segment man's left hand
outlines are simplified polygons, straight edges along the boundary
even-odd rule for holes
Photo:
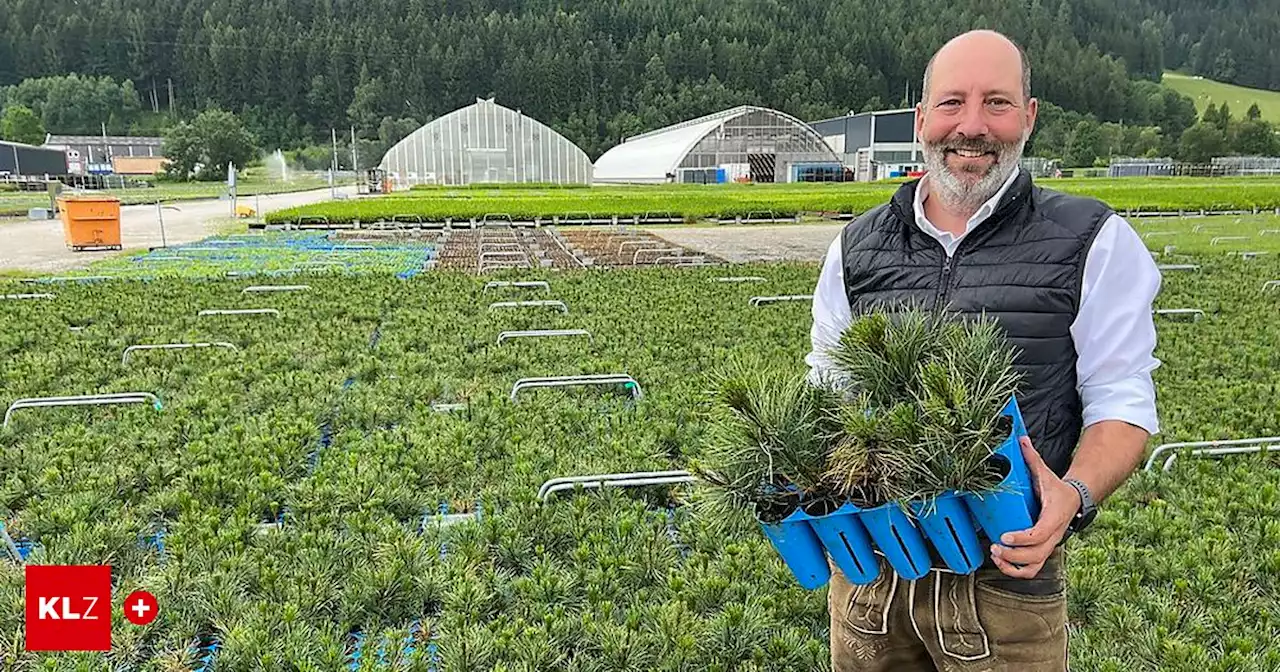
[[[1050,470],[1027,437],[1021,437],[1020,444],[1022,454],[1029,469],[1034,488],[1040,504],[1040,514],[1034,526],[1027,530],[1005,533],[998,544],[992,544],[991,551],[993,562],[1005,575],[1017,578],[1034,578],[1066,533],[1068,527],[1081,506],[1080,494],[1074,487],[1066,483]]]

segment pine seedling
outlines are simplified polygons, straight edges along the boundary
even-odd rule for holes
[[[944,324],[943,319],[933,312],[913,308],[894,313],[877,311],[856,317],[842,334],[836,347],[829,352],[831,362],[846,376],[852,390],[868,393],[872,404],[879,408],[910,400],[910,391],[914,386],[920,364],[933,358],[941,344],[940,331]]]
[[[879,505],[894,498],[895,484],[903,481],[915,467],[907,458],[920,435],[918,413],[912,405],[904,403],[880,410],[871,403],[869,394],[864,392],[848,403],[842,404],[836,413],[840,431],[829,458],[824,476],[832,491],[864,508]]]
[[[754,506],[758,514],[767,517],[773,512],[784,510],[797,500],[797,493],[814,493],[822,487],[826,461],[834,431],[834,412],[838,398],[834,391],[810,385],[804,375],[791,373],[777,368],[739,360],[729,364],[716,378],[711,426],[701,459],[693,460],[690,469],[711,486],[702,504],[723,515],[730,509]]]
[[[840,428],[825,475],[835,490],[861,506],[896,500],[928,500],[948,490],[986,490],[997,484],[1000,475],[989,467],[988,457],[1008,434],[1000,412],[1019,382],[1013,368],[1014,351],[993,319],[969,318],[907,306],[894,313],[876,312],[857,317],[846,330],[829,356],[846,379],[845,402],[837,413]]]
[[[924,476],[920,486],[920,497],[927,499],[949,490],[984,491],[997,485],[1001,475],[989,467],[988,457],[1008,436],[1008,426],[1000,412],[1017,388],[1019,378],[1012,368],[1014,351],[993,320],[975,319],[951,324],[942,332],[943,345],[937,358],[921,367],[919,389],[915,392],[923,430],[917,449]]]

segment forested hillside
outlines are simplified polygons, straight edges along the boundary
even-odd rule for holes
[[[1280,4],[1273,0],[1147,0],[1146,4],[1164,15],[1162,30],[1165,47],[1165,68],[1182,70],[1216,80],[1254,88],[1280,90]]]
[[[595,157],[622,136],[744,102],[775,107],[807,119],[915,102],[928,55],[947,38],[968,27],[998,27],[1023,43],[1032,59],[1036,95],[1066,110],[1133,127],[1158,126],[1168,143],[1195,120],[1187,100],[1152,83],[1166,67],[1182,67],[1257,85],[1280,86],[1280,56],[1264,36],[1280,34],[1271,0],[1032,0],[1028,3],[993,3],[986,0],[787,0],[555,0],[120,0],[105,4],[72,0],[10,0],[0,5],[0,85],[73,72],[131,81],[143,110],[169,110],[170,92],[180,115],[213,105],[241,114],[264,147],[300,146],[354,123],[362,137],[377,138],[385,120],[427,120],[488,95],[551,124]],[[56,132],[100,132],[98,122],[84,128],[59,127]]]

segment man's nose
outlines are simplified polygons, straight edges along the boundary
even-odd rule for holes
[[[954,130],[956,132],[970,138],[988,135],[989,131],[983,102],[979,101],[975,104],[969,104],[965,105],[960,119]]]

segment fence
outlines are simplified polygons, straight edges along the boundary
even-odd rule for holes
[[[1280,175],[1280,157],[1214,157],[1209,164],[1182,163],[1166,157],[1149,159],[1119,158],[1113,160],[1107,170],[1107,177],[1150,177],[1154,176],[1177,177],[1222,177],[1245,176],[1273,176]]]

